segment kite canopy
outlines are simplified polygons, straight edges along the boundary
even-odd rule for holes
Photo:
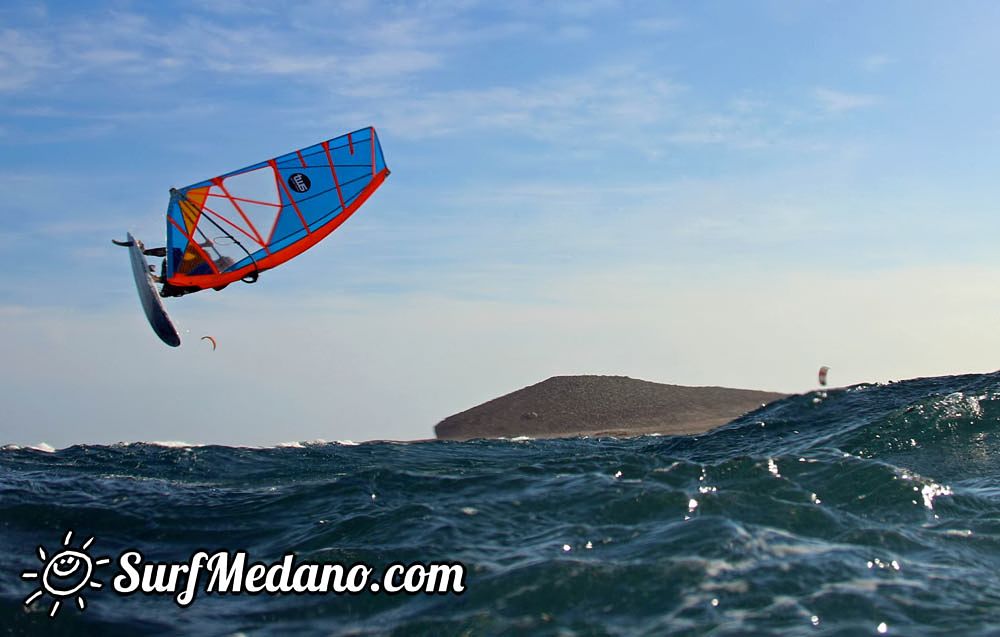
[[[827,366],[821,366],[818,372],[818,381],[821,386],[826,386],[828,373],[830,368]]]
[[[323,239],[350,217],[382,183],[389,173],[374,127],[369,127],[173,191],[167,213],[167,237],[166,282],[181,293],[222,286],[239,279],[254,280],[258,274],[297,256]]]

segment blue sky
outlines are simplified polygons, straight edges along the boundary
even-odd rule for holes
[[[996,252],[1000,126],[995,70],[1000,59],[1000,5],[983,2],[506,2],[297,2],[294,6],[214,0],[198,2],[9,3],[0,9],[0,246],[8,266],[0,280],[1,442],[65,444],[144,440],[262,444],[311,439],[424,438],[444,416],[556,374],[621,374],[667,383],[807,391],[820,364],[830,365],[834,385],[996,369],[998,309]],[[248,285],[167,302],[186,343],[177,351],[162,346],[144,325],[124,253],[109,243],[130,230],[151,245],[162,242],[167,191],[370,124],[377,128],[392,175],[357,215],[317,248]],[[220,342],[214,353],[198,338],[206,333]]]

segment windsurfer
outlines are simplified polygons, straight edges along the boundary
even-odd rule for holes
[[[143,255],[163,258],[159,275],[151,275],[155,282],[161,284],[160,296],[165,298],[170,297],[177,297],[202,290],[196,286],[179,286],[171,284],[166,277],[166,268],[167,262],[166,258],[167,250],[166,246],[156,248],[143,248]],[[222,255],[214,262],[221,271],[227,268],[235,262],[232,258]],[[220,291],[229,285],[226,284],[213,288]],[[204,247],[212,246],[211,241],[200,245]],[[151,272],[154,266],[150,266]]]

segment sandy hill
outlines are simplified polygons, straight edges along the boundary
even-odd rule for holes
[[[787,396],[782,393],[714,387],[693,387],[663,384],[624,377],[587,375],[583,376],[557,376],[513,392],[444,419],[434,428],[438,439],[460,439],[526,436],[535,437],[563,437],[585,434],[636,435],[653,433],[674,434],[700,433],[728,422],[767,403]]]

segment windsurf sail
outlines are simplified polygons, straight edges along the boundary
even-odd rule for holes
[[[830,368],[827,366],[821,366],[818,372],[818,381],[821,386],[827,386],[827,381],[828,373]]]
[[[237,280],[255,281],[259,274],[303,253],[334,231],[355,212],[382,183],[389,174],[378,138],[372,126],[331,139],[179,189],[172,189],[167,214],[167,241],[164,295],[175,295],[211,288],[219,288]]]

